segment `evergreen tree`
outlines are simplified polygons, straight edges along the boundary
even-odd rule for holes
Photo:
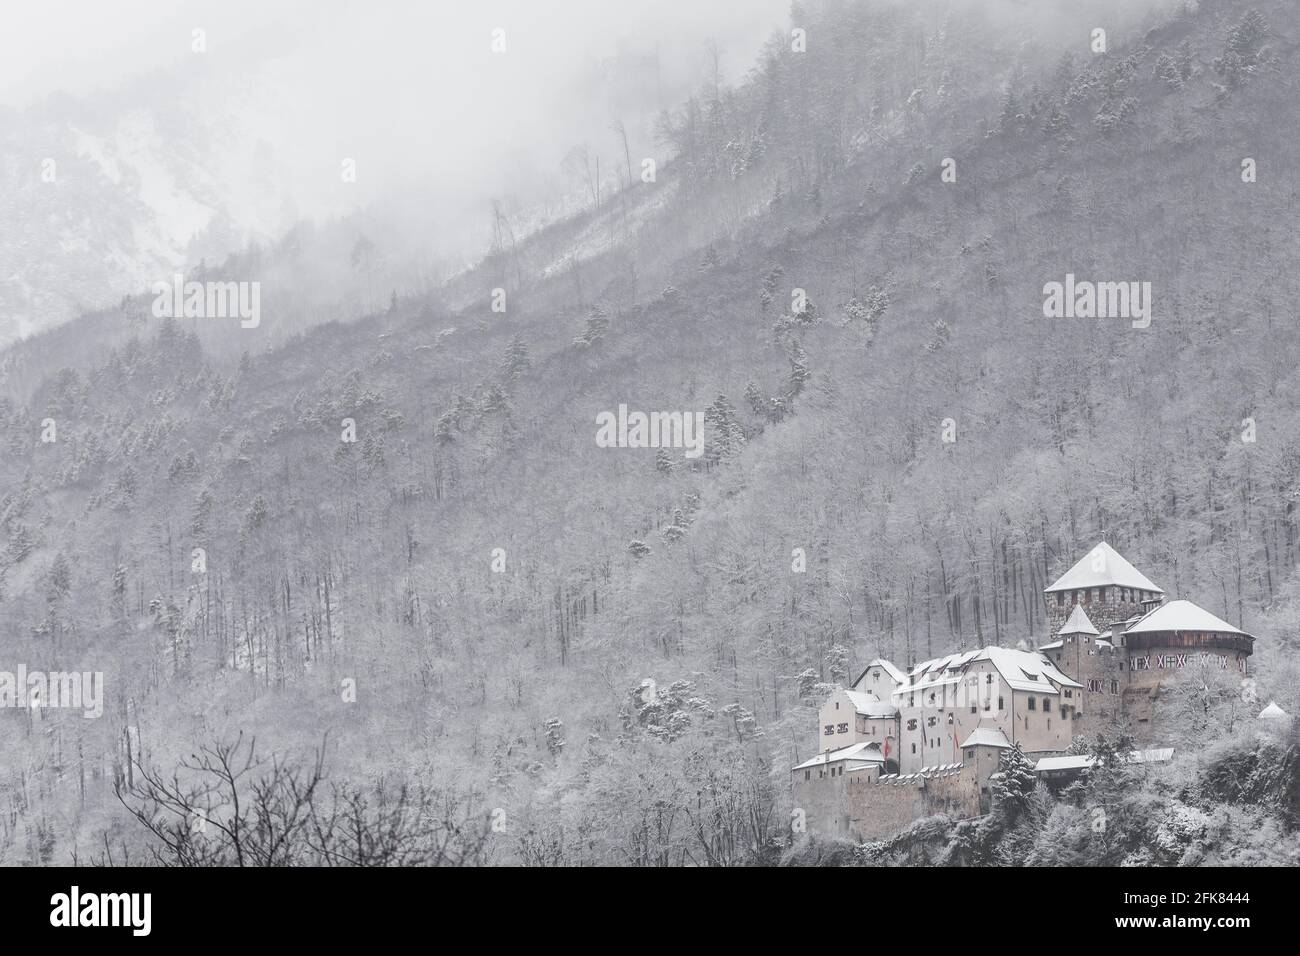
[[[501,365],[501,372],[504,378],[511,382],[516,381],[523,370],[529,367],[531,363],[528,350],[520,335],[516,334],[507,347]]]
[[[1034,762],[1025,754],[1018,743],[1011,748],[1002,750],[998,770],[990,778],[991,787],[995,809],[1002,815],[1008,824],[1012,824],[1030,807],[1030,801],[1037,786],[1037,777],[1034,771]]]

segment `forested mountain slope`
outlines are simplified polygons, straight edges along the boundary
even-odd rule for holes
[[[490,259],[431,299],[411,299],[357,323],[319,327],[235,364],[213,359],[185,323],[169,321],[80,371],[53,371],[29,404],[0,404],[0,616],[8,655],[45,668],[106,671],[106,717],[14,710],[0,714],[3,859],[18,861],[136,846],[141,837],[111,794],[133,757],[168,770],[201,742],[255,733],[264,749],[324,748],[335,774],[385,788],[417,781],[452,795],[469,817],[502,811],[488,851],[494,861],[731,862],[773,854],[788,839],[786,769],[813,749],[817,689],[882,654],[901,664],[961,647],[1046,641],[1040,590],[1102,535],[1164,588],[1256,633],[1261,693],[1295,708],[1293,583],[1300,428],[1296,418],[1296,45],[1300,14],[1292,2],[1222,0],[1111,31],[1109,53],[1089,51],[1093,15],[1021,32],[999,29],[970,4],[808,3],[791,10],[809,49],[775,38],[742,87],[705,92],[662,122],[669,161],[657,178],[520,244],[504,238]],[[706,411],[705,455],[596,447],[596,415],[619,408]],[[1153,320],[1043,318],[1043,285],[1066,277],[1151,282]],[[63,813],[33,814],[38,792]],[[44,419],[55,421],[58,441],[41,443]]]

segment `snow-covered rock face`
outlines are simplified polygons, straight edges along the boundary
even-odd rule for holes
[[[241,99],[232,97],[205,111],[149,104],[118,108],[108,104],[65,103],[54,108],[9,114],[0,126],[0,154],[8,158],[0,169],[0,221],[22,224],[22,228],[0,232],[0,345],[50,328],[87,311],[115,305],[124,295],[141,293],[161,277],[207,258],[214,263],[254,241],[273,240],[290,226],[276,159],[262,141],[249,133],[256,128]]]

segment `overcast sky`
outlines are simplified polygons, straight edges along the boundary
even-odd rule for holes
[[[174,211],[164,202],[152,204],[169,235],[188,232],[195,191],[218,203],[254,237],[278,233],[298,218],[325,219],[365,207],[393,222],[405,219],[436,256],[475,258],[486,247],[488,199],[501,198],[516,210],[582,188],[563,179],[560,162],[573,145],[586,142],[607,171],[622,151],[610,125],[617,119],[627,124],[634,158],[654,154],[650,120],[660,108],[676,106],[709,75],[708,42],[720,48],[723,81],[735,82],[749,70],[763,41],[775,30],[788,28],[788,0],[131,0],[43,0],[8,4],[0,40],[0,105],[28,110],[25,123],[76,125],[77,142],[105,143],[119,157],[158,154],[180,146],[210,165],[198,190],[152,185],[152,195],[179,196]],[[1080,0],[969,0],[1017,31],[1027,9],[1073,8]],[[125,124],[134,142],[115,142],[124,119],[143,112],[149,116],[143,147],[136,118]],[[1085,0],[1090,11],[1132,10],[1136,0]],[[339,171],[343,157],[357,160],[357,183],[341,189]],[[47,97],[61,91],[79,99],[68,109],[46,109]],[[193,29],[206,31],[206,53],[191,51]],[[505,30],[506,53],[491,52],[493,30]]]
[[[659,0],[649,3],[598,0],[182,0],[44,0],[10,7],[0,37],[0,105],[37,109],[47,95],[63,91],[97,104],[97,123],[139,107],[196,109],[201,117],[239,116],[230,141],[232,157],[253,142],[264,141],[293,194],[286,202],[304,215],[338,214],[345,203],[367,203],[415,190],[456,199],[528,191],[533,184],[558,178],[560,159],[574,143],[591,140],[594,152],[615,153],[611,122],[622,118],[631,126],[651,108],[674,105],[703,80],[710,38],[721,47],[723,77],[735,81],[751,67],[761,42],[788,17],[788,0]],[[602,62],[621,53],[628,57],[657,57],[659,69],[642,72],[635,90],[607,80]],[[340,193],[337,170],[343,155],[358,160],[358,188]],[[206,30],[207,53],[191,52],[191,30]],[[491,53],[492,30],[505,30],[506,53]]]

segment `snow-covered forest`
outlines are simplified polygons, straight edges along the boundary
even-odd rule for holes
[[[567,159],[586,196],[539,227],[492,208],[490,250],[472,269],[406,288],[366,289],[368,256],[397,255],[384,235],[307,226],[204,267],[204,280],[280,279],[279,299],[263,304],[263,329],[292,313],[291,335],[153,315],[146,290],[0,352],[0,668],[104,673],[103,717],[38,705],[0,708],[0,864],[799,865],[1256,865],[1300,862],[1297,737],[1262,731],[1255,714],[1269,701],[1300,714],[1300,355],[1296,140],[1300,8],[1291,0],[1036,4],[966,0],[799,0],[739,82],[709,81],[658,117],[651,168],[616,135]],[[816,753],[817,706],[877,656],[903,664],[985,645],[1049,642],[1042,590],[1103,535],[1158,583],[1255,636],[1250,687],[1187,672],[1161,693],[1157,717],[1176,758],[1161,766],[1125,766],[1126,727],[1076,745],[1099,759],[1088,781],[1052,794],[1011,756],[990,813],[976,820],[922,819],[889,840],[857,845],[792,830],[789,768]],[[1152,320],[1044,318],[1043,285],[1067,276],[1152,283]],[[598,447],[596,416],[620,407],[703,412],[704,450]],[[283,283],[319,276],[352,292],[353,314],[293,309]]]

